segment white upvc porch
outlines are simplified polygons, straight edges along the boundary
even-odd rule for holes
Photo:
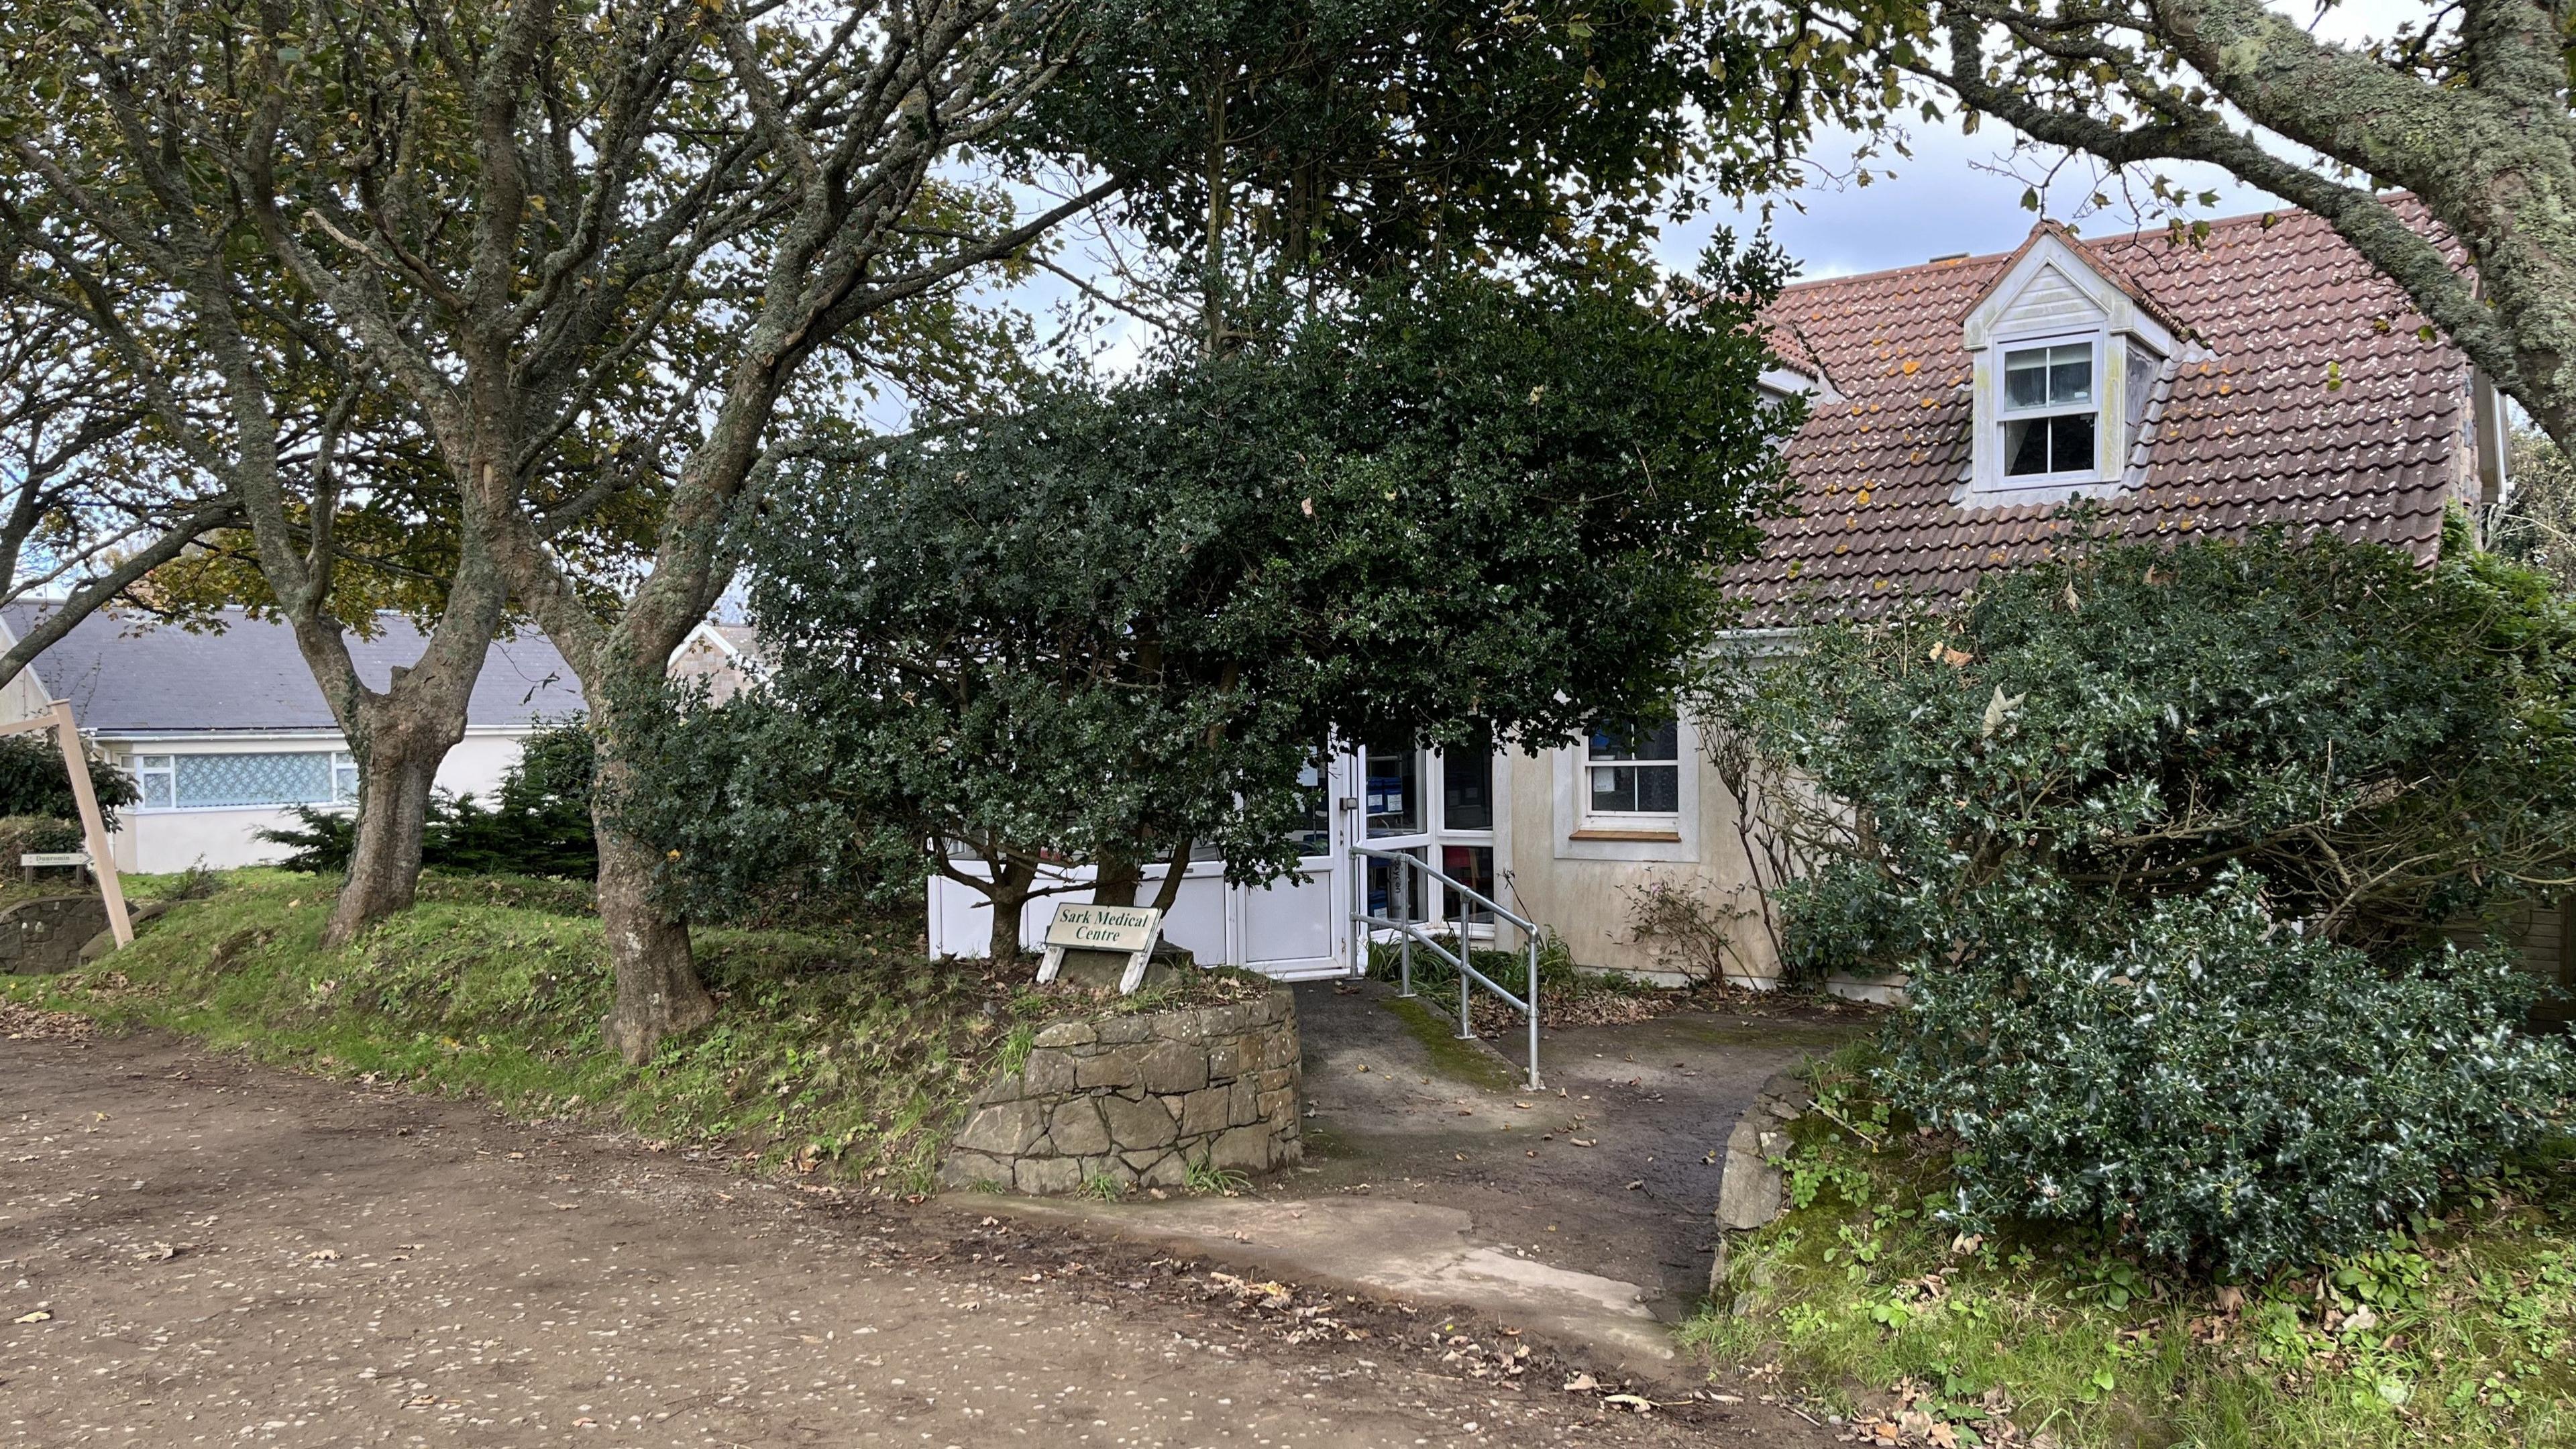
[[[1509,901],[1510,830],[1501,775],[1507,761],[1490,751],[1452,752],[1405,748],[1374,748],[1335,754],[1313,780],[1318,808],[1302,833],[1297,875],[1264,886],[1229,886],[1217,860],[1191,861],[1163,929],[1164,939],[1190,950],[1204,963],[1237,966],[1288,981],[1345,975],[1356,969],[1351,934],[1355,886],[1364,892],[1361,914],[1384,914],[1388,866],[1373,861],[1355,882],[1349,850],[1354,843],[1409,853],[1486,895]],[[935,955],[980,956],[987,952],[991,909],[983,896],[962,882],[934,875],[927,891],[929,950]],[[1037,949],[1059,900],[1089,901],[1089,891],[1078,889],[1033,899],[1023,911],[1019,934],[1023,948]],[[1448,919],[1457,913],[1437,880],[1423,880],[1410,906],[1413,919]],[[1046,883],[1078,885],[1091,877],[1089,867],[1067,867]],[[1158,889],[1167,867],[1155,864],[1144,869],[1146,898]],[[956,869],[981,876],[981,863],[958,859]]]

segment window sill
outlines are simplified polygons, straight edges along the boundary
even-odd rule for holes
[[[249,811],[283,811],[304,807],[316,809],[355,809],[354,802],[344,800],[248,804],[165,806],[131,806],[121,807],[125,814],[133,816],[180,816]]]
[[[1587,828],[1572,831],[1568,838],[1573,840],[1678,843],[1683,839],[1679,829]]]

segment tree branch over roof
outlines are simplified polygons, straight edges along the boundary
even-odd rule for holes
[[[1936,118],[1952,103],[2004,122],[2036,145],[2089,155],[2116,169],[2176,160],[2211,164],[2323,217],[2505,392],[2562,442],[2576,440],[2576,118],[2570,114],[2560,8],[2543,0],[2468,0],[2373,44],[2325,41],[2258,0],[1836,0],[1820,10],[1759,9],[1784,46],[1804,46],[1805,67],[1844,83],[1831,97],[1810,96],[1810,118],[1886,128],[1899,105],[1919,105]],[[2186,241],[2182,193],[2159,175],[2152,186]],[[1858,78],[1880,66],[1898,77],[1873,94]]]

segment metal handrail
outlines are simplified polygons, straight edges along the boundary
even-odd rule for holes
[[[1382,928],[1396,933],[1400,964],[1399,996],[1412,998],[1412,950],[1417,943],[1458,970],[1460,981],[1458,1040],[1477,1040],[1469,1018],[1473,985],[1480,985],[1525,1015],[1527,1032],[1527,1089],[1539,1091],[1539,930],[1536,922],[1511,911],[1408,852],[1353,845],[1350,850],[1356,974],[1365,974],[1372,929]],[[1452,952],[1411,917],[1411,877],[1390,873],[1389,901],[1393,916],[1371,916],[1365,911],[1366,877],[1364,859],[1382,859],[1406,872],[1419,871],[1440,882],[1457,905]],[[1472,902],[1523,932],[1526,967],[1525,995],[1516,996],[1475,968],[1469,928]]]

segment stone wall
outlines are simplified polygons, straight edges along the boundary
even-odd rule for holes
[[[98,895],[68,895],[27,900],[0,911],[0,973],[55,974],[79,964],[83,945],[108,926],[104,902]]]
[[[1784,1175],[1773,1159],[1789,1150],[1789,1126],[1814,1106],[1815,1096],[1807,1084],[1795,1076],[1780,1073],[1766,1080],[1751,1107],[1737,1120],[1724,1151],[1718,1204],[1713,1215],[1719,1228],[1709,1280],[1710,1298],[1722,1304],[1731,1255],[1730,1233],[1748,1231],[1767,1225],[1780,1215],[1786,1206]]]
[[[995,1187],[1030,1195],[1066,1195],[1103,1176],[1124,1187],[1182,1187],[1195,1164],[1248,1174],[1273,1170],[1301,1160],[1300,1046],[1292,994],[1279,987],[1250,1002],[1049,1025],[1038,1033],[1024,1066],[991,1082],[978,1096],[943,1165],[942,1182],[950,1187]]]

